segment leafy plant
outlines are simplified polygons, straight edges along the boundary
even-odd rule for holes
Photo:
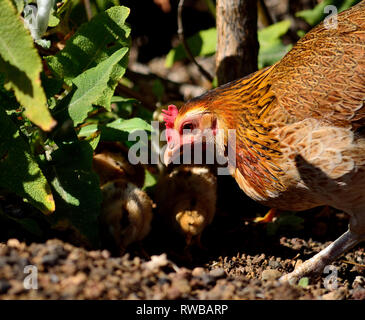
[[[314,26],[318,24],[320,22],[326,17],[328,13],[325,12],[325,7],[331,5],[335,6],[337,8],[337,12],[339,13],[349,8],[359,2],[361,1],[359,0],[324,0],[312,9],[300,11],[301,12],[296,13],[296,16],[306,21],[309,25]]]
[[[291,49],[292,45],[284,45],[282,42],[281,37],[288,32],[291,23],[288,19],[283,21],[279,22],[258,31],[258,38],[260,46],[258,59],[259,69],[273,64],[278,61]]]
[[[281,59],[290,49],[292,45],[284,45],[281,40],[281,38],[290,28],[290,20],[284,20],[258,31],[258,39],[260,47],[258,59],[258,67],[262,68],[266,66],[271,65]],[[194,56],[210,56],[216,53],[217,39],[217,33],[216,28],[212,28],[200,31],[191,37],[187,39],[187,43],[191,51]],[[170,50],[166,58],[165,63],[166,67],[171,67],[175,62],[187,58],[186,52],[180,43],[178,46]]]
[[[114,92],[127,67],[131,29],[126,22],[130,10],[126,7],[117,5],[116,1],[97,1],[93,8],[94,17],[88,22],[75,26],[75,20],[69,18],[77,13],[78,0],[65,1],[53,14],[47,24],[56,28],[47,30],[44,36],[52,44],[48,52],[46,47],[38,51],[20,16],[24,7],[23,1],[2,0],[0,4],[0,22],[3,27],[0,36],[0,173],[0,188],[16,194],[42,212],[48,215],[43,218],[53,229],[70,232],[77,241],[88,245],[97,246],[99,242],[98,219],[101,202],[99,179],[92,169],[92,161],[93,151],[101,140],[120,141],[127,144],[128,133],[138,130],[151,130],[150,124],[140,118],[130,118],[132,114],[131,109],[136,100],[114,96]],[[35,231],[39,230],[34,219],[18,219],[8,217],[13,221],[19,222],[23,228]],[[61,43],[62,50],[56,49],[55,43]],[[65,43],[63,39],[71,33],[73,34]],[[6,212],[2,212],[2,217],[6,216]]]

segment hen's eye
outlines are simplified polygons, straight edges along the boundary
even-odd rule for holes
[[[192,123],[186,123],[182,126],[182,130],[193,130],[194,127]]]

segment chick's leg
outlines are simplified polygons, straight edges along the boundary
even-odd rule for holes
[[[310,259],[306,261],[298,267],[292,272],[288,274],[281,277],[279,281],[284,282],[295,283],[303,277],[308,276],[312,276],[319,275],[327,265],[329,265],[337,258],[360,242],[365,240],[365,234],[360,235],[355,233],[349,230],[346,232],[327,247],[314,256]]]

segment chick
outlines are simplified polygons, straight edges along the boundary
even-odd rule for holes
[[[156,190],[156,202],[159,214],[164,218],[165,222],[185,237],[187,247],[194,243],[201,246],[200,238],[205,227],[211,223],[214,217],[216,208],[216,196],[217,186],[216,177],[211,173],[207,167],[193,166],[179,166],[170,173],[163,176],[158,183]]]
[[[145,192],[132,183],[122,179],[110,181],[101,187],[103,199],[102,206],[102,212],[100,218],[102,228],[102,232],[105,236],[120,253],[123,253],[128,246],[135,242],[140,241],[146,237],[150,230],[152,218],[152,201]]]
[[[145,172],[143,167],[141,164],[133,165],[128,162],[128,150],[120,144],[116,142],[101,142],[98,146],[93,157],[93,168],[99,177],[101,186],[110,181],[117,179],[124,179],[134,183],[138,187],[142,187],[144,183]]]

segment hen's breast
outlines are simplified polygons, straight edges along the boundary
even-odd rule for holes
[[[277,196],[267,200],[266,204],[284,209],[297,210],[303,210],[322,205],[329,205],[342,209],[361,206],[365,205],[365,139],[355,133],[351,127],[338,127],[329,125],[316,119],[306,119],[295,123],[277,127],[272,132],[280,142],[280,149],[283,155],[279,161],[279,166],[284,171],[280,181],[286,189]]]

